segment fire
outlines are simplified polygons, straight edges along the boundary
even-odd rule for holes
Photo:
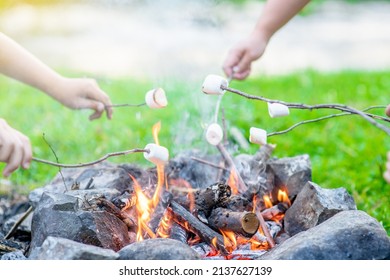
[[[153,196],[153,203],[154,207],[156,207],[158,203],[159,199],[161,195],[162,189],[164,185],[164,181],[165,177],[164,172],[164,165],[157,165],[157,176],[158,180],[157,183],[156,190]],[[161,123],[160,121],[153,125],[152,130],[153,137],[156,144],[159,145],[159,140],[158,135],[161,129]]]
[[[227,184],[231,187],[232,193],[232,194],[237,195],[239,193],[237,185],[238,179],[237,175],[234,169],[232,168],[231,167],[230,174],[230,175],[228,179],[228,183]]]
[[[152,133],[154,140],[157,145],[159,145],[159,142],[158,135],[161,129],[161,121],[157,122],[157,123],[153,125],[152,129]]]
[[[189,182],[183,179],[179,178],[180,179],[170,179],[169,182],[169,184],[172,192],[175,188],[178,192],[183,193],[187,193],[187,197],[189,201],[189,209],[192,213],[195,207],[195,201],[194,190]]]
[[[280,189],[278,192],[278,196],[277,194],[278,200],[279,202],[283,202],[287,204],[289,206],[291,206],[291,203],[288,197],[287,191]]]
[[[156,232],[156,235],[162,238],[169,238],[170,228],[172,224],[172,219],[171,215],[169,211],[165,211],[164,215],[160,222],[159,226]]]
[[[264,195],[263,198],[264,203],[266,208],[269,208],[273,206],[273,205],[269,196],[268,195]]]
[[[221,233],[223,237],[224,243],[224,245],[227,251],[230,253],[236,249],[237,247],[237,240],[234,232],[230,231],[228,231],[220,230]]]

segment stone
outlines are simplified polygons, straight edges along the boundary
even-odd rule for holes
[[[277,197],[277,191],[280,189],[287,189],[289,197],[291,198],[296,196],[306,184],[307,182],[312,180],[312,174],[310,158],[307,154],[291,157],[286,157],[278,159],[273,158],[268,161],[267,165],[274,174],[274,185],[275,183],[274,192],[272,195],[273,197]]]
[[[364,212],[357,210],[349,210],[340,212],[319,225],[308,230],[297,234],[275,247],[267,253],[260,257],[261,260],[277,260],[281,259],[286,260],[381,260],[390,258],[390,239],[382,225],[376,220]]]
[[[96,246],[88,245],[73,241],[68,239],[57,237],[48,236],[43,243],[41,247],[36,247],[32,252],[29,257],[30,260],[115,260],[119,258],[119,254],[109,249],[104,249]]]
[[[67,194],[49,193],[44,192],[33,214],[32,225],[31,248],[39,247],[48,236],[61,237],[83,243],[117,251],[126,245],[130,243],[127,226],[115,216],[107,212],[93,209],[86,211],[81,208],[81,199]]]
[[[27,259],[24,255],[22,251],[18,250],[19,251],[10,252],[3,255],[2,256],[0,260],[25,260]]]
[[[148,239],[143,241],[130,244],[123,248],[118,252],[120,257],[118,258],[121,260],[195,260],[200,259],[199,254],[194,251],[187,245],[179,241],[171,239],[163,239],[159,238],[157,239]]]
[[[293,204],[285,213],[284,222],[285,231],[292,236],[302,231],[304,231],[321,223],[328,219],[340,211],[349,210],[356,210],[356,205],[352,196],[344,188],[330,189],[325,189],[312,182],[308,182],[297,196]]]

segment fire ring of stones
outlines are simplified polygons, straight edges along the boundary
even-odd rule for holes
[[[65,169],[48,184],[31,192],[28,199],[19,199],[14,202],[0,196],[0,256],[2,260],[19,259],[109,259],[148,260],[173,259],[390,259],[390,239],[382,225],[363,211],[357,210],[352,196],[343,188],[325,189],[312,182],[310,161],[308,155],[285,158],[270,157],[274,146],[264,145],[253,155],[240,154],[233,159],[235,168],[220,167],[224,157],[205,155],[198,152],[186,152],[171,159],[167,165],[147,169],[129,164],[101,163],[87,168]],[[20,219],[30,206],[33,211],[19,225]]]

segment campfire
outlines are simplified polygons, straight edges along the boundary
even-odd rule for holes
[[[0,231],[0,255],[16,252],[30,259],[231,259],[239,260],[260,259],[385,259],[390,257],[390,241],[383,227],[374,219],[362,211],[358,211],[351,195],[344,188],[323,189],[312,181],[311,164],[308,154],[285,158],[272,157],[275,146],[267,143],[267,131],[253,126],[250,130],[250,142],[260,146],[254,155],[242,154],[232,156],[223,140],[226,132],[218,123],[218,113],[221,97],[227,89],[228,81],[214,76],[206,78],[203,88],[204,93],[220,95],[216,108],[215,118],[206,129],[205,137],[209,144],[215,146],[218,153],[210,155],[197,151],[186,151],[170,159],[168,149],[160,145],[158,136],[162,123],[156,123],[151,130],[155,142],[147,144],[145,148],[109,154],[97,161],[79,165],[50,164],[63,168],[55,178],[47,185],[32,191],[26,204],[31,206],[25,214],[19,213],[11,217],[0,217],[6,221],[3,226],[4,239]],[[142,152],[146,160],[154,165],[150,168],[142,168],[133,164],[114,164],[103,161],[110,156],[127,154],[134,152]],[[166,97],[162,88],[147,92],[146,104],[153,103],[153,108],[161,108],[167,105]],[[290,104],[281,102],[269,102],[269,113],[271,117],[288,116]],[[339,107],[350,112],[356,112],[349,107]],[[27,225],[20,226],[27,216]]]

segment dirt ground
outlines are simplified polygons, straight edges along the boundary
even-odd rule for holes
[[[227,50],[236,42],[250,32],[263,7],[261,1],[252,1],[243,6],[236,6],[223,1],[189,0],[150,1],[80,1],[44,7],[35,7],[25,5],[2,11],[0,15],[0,30],[12,37],[51,66],[57,69],[84,72],[111,77],[125,77],[146,78],[158,80],[167,77],[202,79],[210,73],[222,74],[221,65]],[[390,69],[390,4],[373,1],[369,3],[354,5],[344,4],[340,1],[328,1],[323,5],[314,7],[314,11],[304,16],[297,16],[275,35],[262,59],[254,65],[254,74],[282,74],[301,69],[312,68],[324,71],[330,71],[348,68],[359,69]]]

